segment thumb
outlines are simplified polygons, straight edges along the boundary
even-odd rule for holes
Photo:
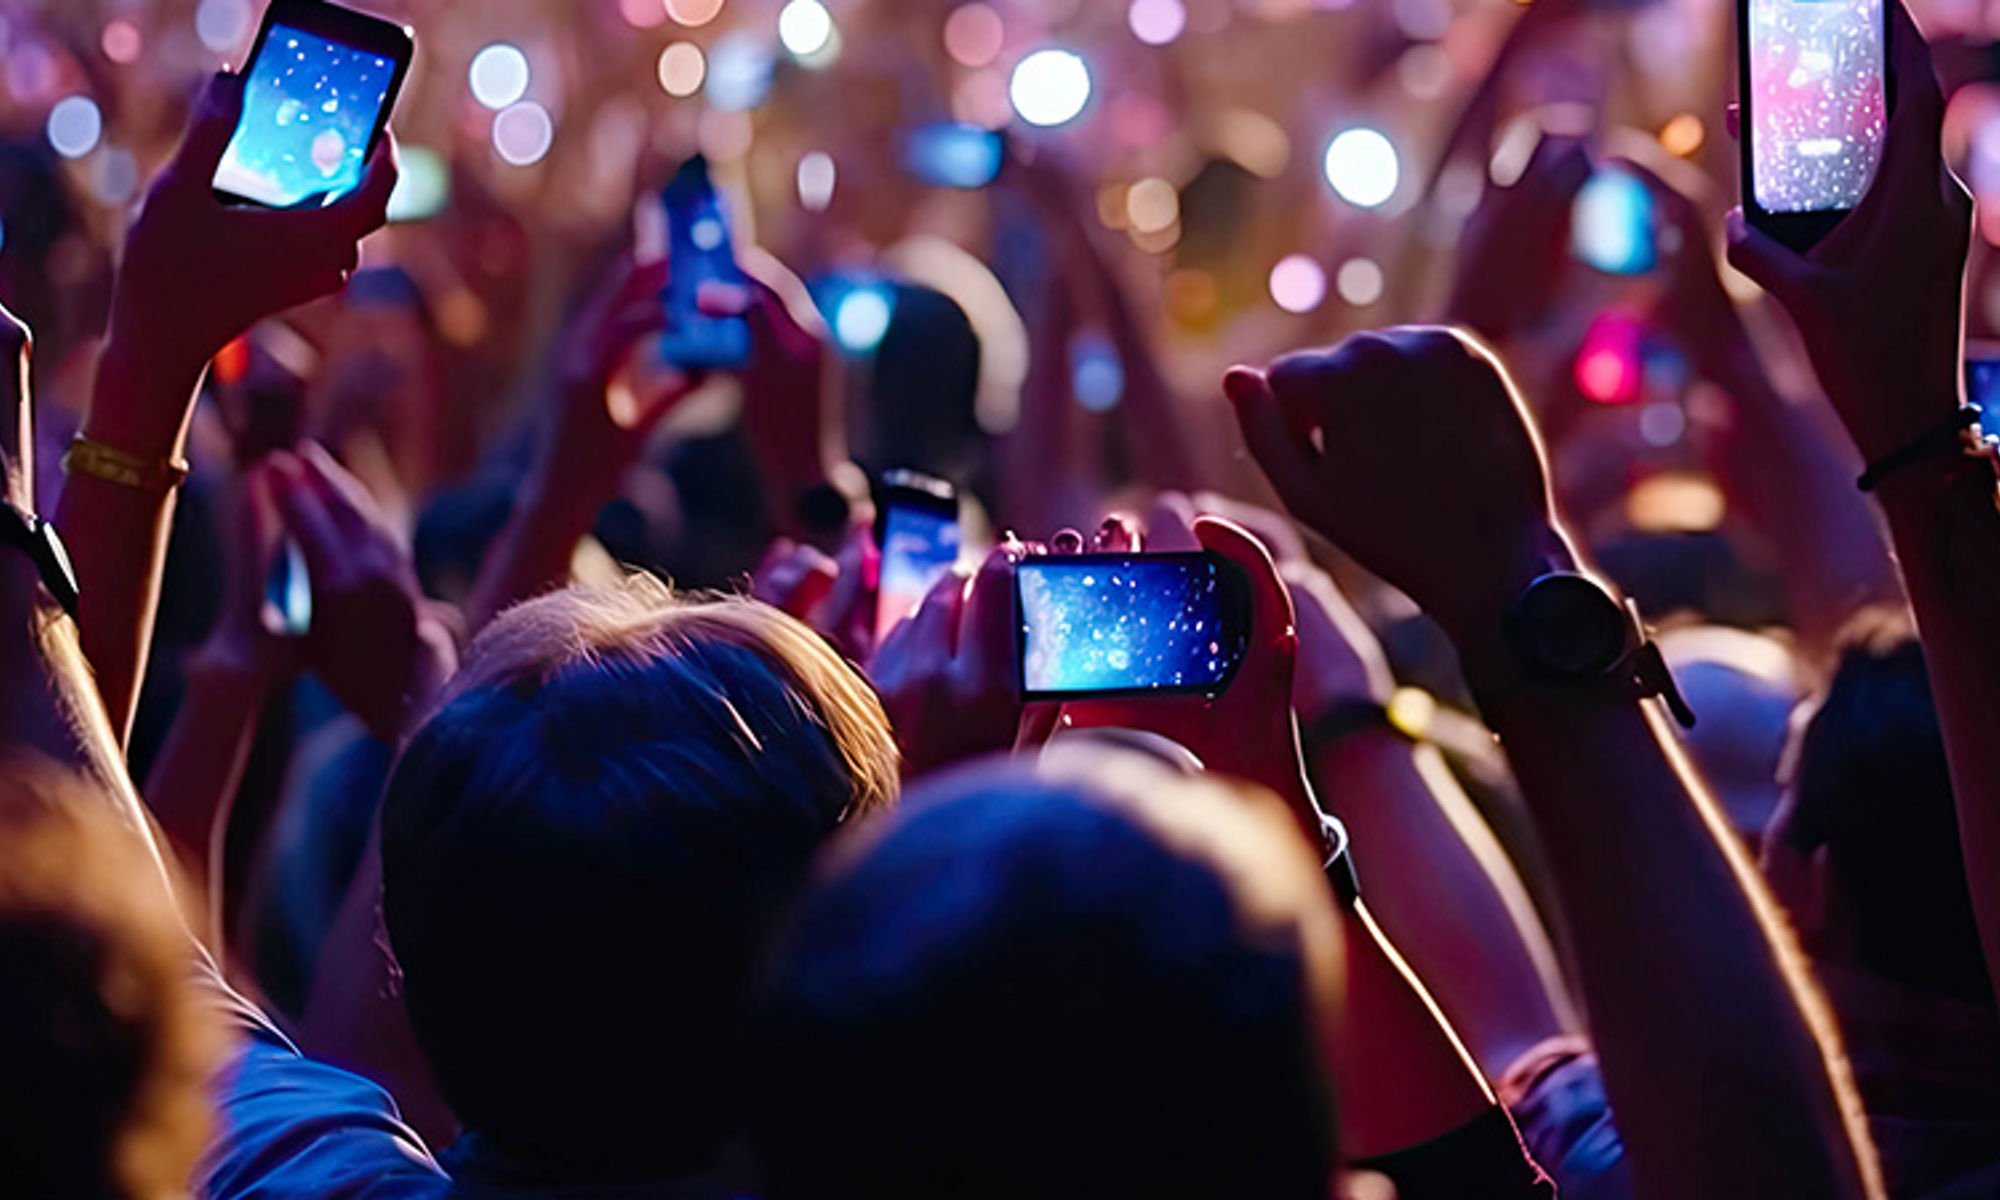
[[[1206,550],[1228,560],[1242,570],[1248,582],[1252,626],[1251,641],[1254,646],[1288,651],[1296,645],[1295,616],[1291,596],[1267,548],[1244,527],[1225,518],[1205,515],[1195,519],[1194,533]]]
[[[180,147],[173,161],[172,176],[185,186],[207,188],[236,130],[242,114],[246,84],[246,76],[221,71],[210,78],[197,103]]]
[[[1731,265],[1754,281],[1790,311],[1809,294],[1810,262],[1750,224],[1740,206],[1731,210],[1726,217],[1727,258]]]

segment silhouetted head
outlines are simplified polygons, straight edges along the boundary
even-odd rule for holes
[[[1277,801],[1100,744],[1053,748],[1036,763],[976,765],[932,782],[894,816],[859,829],[835,848],[777,944],[767,996],[757,1140],[770,1194],[780,1200],[904,1200],[1230,1195],[1324,1200],[1335,1160],[1331,1089],[1322,1066],[1339,985],[1340,937],[1329,890],[1310,851]]]
[[[384,917],[403,972],[410,1019],[445,1099],[470,1130],[545,1174],[606,1181],[669,1177],[702,1168],[740,1127],[739,1085],[747,986],[760,938],[823,838],[847,816],[891,804],[897,786],[894,744],[875,694],[817,635],[774,609],[745,600],[676,598],[655,580],[638,576],[613,589],[561,591],[510,609],[476,639],[441,705],[417,730],[389,778],[383,810]]]

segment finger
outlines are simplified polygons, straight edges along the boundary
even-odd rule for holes
[[[1242,366],[1232,368],[1224,377],[1224,391],[1233,406],[1247,448],[1285,503],[1298,516],[1316,525],[1320,501],[1320,483],[1311,457],[1293,438],[1266,373]]]
[[[1018,631],[1015,595],[1015,560],[1006,550],[997,548],[988,554],[967,589],[955,649],[955,669],[962,684],[984,689],[1011,677]]]
[[[1083,553],[1085,548],[1085,539],[1079,531],[1071,528],[1062,528],[1051,536],[1048,542],[1048,548],[1051,554],[1063,556],[1077,555]]]
[[[1141,547],[1141,537],[1138,526],[1131,516],[1115,513],[1106,517],[1092,537],[1091,542],[1093,551],[1097,553],[1109,553],[1126,554],[1139,552]]]
[[[1755,282],[1797,316],[1796,303],[1809,294],[1810,265],[1805,259],[1748,223],[1741,208],[1731,209],[1726,219],[1727,257],[1731,265]]]
[[[1156,497],[1147,514],[1145,528],[1148,547],[1155,552],[1182,552],[1198,550],[1201,544],[1192,531],[1196,512],[1194,506],[1186,495],[1176,492],[1164,492]]]
[[[1224,518],[1203,516],[1196,519],[1194,531],[1204,548],[1232,562],[1244,571],[1249,583],[1253,641],[1266,647],[1287,648],[1296,645],[1295,615],[1290,594],[1267,549],[1246,529]]]
[[[880,558],[870,525],[858,522],[851,526],[838,552],[834,582],[827,602],[827,622],[830,628],[845,637],[857,634],[867,627],[866,616],[873,611],[879,580]]]
[[[1573,196],[1588,181],[1592,168],[1588,153],[1581,139],[1546,133],[1538,142],[1521,177],[1515,182],[1514,187],[1532,187],[1554,199]]]
[[[346,574],[341,548],[345,543],[336,520],[322,495],[309,480],[306,466],[296,455],[280,451],[269,457],[274,496],[286,530],[297,543],[306,561],[311,578],[317,582],[332,583]]]
[[[697,290],[696,309],[704,315],[720,318],[744,317],[756,303],[756,296],[747,286],[715,280],[702,282]]]
[[[246,80],[242,75],[220,72],[209,79],[196,105],[180,147],[176,153],[170,174],[177,181],[191,187],[208,188],[241,119]]]
[[[393,136],[385,133],[370,157],[359,186],[316,215],[322,216],[332,232],[356,242],[386,224],[387,207],[399,177],[399,173]]]
[[[307,480],[319,493],[345,534],[357,540],[368,536],[374,528],[384,526],[386,522],[372,494],[360,480],[348,471],[318,442],[309,440],[299,446],[297,452],[305,467]]]
[[[621,308],[643,301],[660,308],[659,296],[671,280],[668,266],[663,260],[636,264],[629,254],[620,259],[620,272],[616,286],[615,307]]]
[[[1929,45],[1902,0],[1887,0],[1889,44],[1888,50],[1894,74],[1896,111],[1891,114],[1891,129],[1901,122],[1929,135],[1928,152],[1936,154],[1935,134],[1941,128],[1945,105],[1943,92],[1935,71]],[[1890,141],[1896,140],[1892,131]]]
[[[904,623],[910,626],[908,652],[927,663],[948,664],[952,655],[967,581],[961,572],[954,570],[938,581],[926,595],[914,615]]]

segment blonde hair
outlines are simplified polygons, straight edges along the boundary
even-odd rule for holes
[[[873,688],[812,629],[778,609],[745,597],[712,593],[680,593],[654,576],[635,572],[612,587],[574,586],[520,603],[499,616],[475,638],[438,706],[476,689],[540,684],[559,672],[583,664],[614,659],[636,662],[675,653],[677,648],[704,641],[734,646],[757,654],[809,703],[855,783],[850,817],[892,806],[900,789],[900,759],[886,715]]]

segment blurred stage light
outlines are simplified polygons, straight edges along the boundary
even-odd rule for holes
[[[450,191],[450,174],[447,162],[434,150],[418,144],[406,144],[398,147],[398,180],[388,202],[387,219],[393,223],[427,219],[436,215],[446,206]]]
[[[1648,445],[1658,448],[1669,448],[1681,442],[1687,428],[1687,416],[1678,403],[1662,401],[1646,405],[1641,411],[1639,419],[1639,430],[1641,437]]]
[[[996,10],[984,3],[973,2],[954,9],[944,24],[943,39],[947,52],[954,61],[969,68],[983,67],[993,62],[1004,47],[1004,23]]]
[[[1296,314],[1304,314],[1316,309],[1325,298],[1327,281],[1323,270],[1315,260],[1305,254],[1293,254],[1280,260],[1270,271],[1268,286],[1273,300],[1282,310]]]
[[[492,129],[492,144],[499,157],[510,165],[527,166],[541,161],[549,151],[553,140],[553,123],[549,113],[541,105],[529,101],[515,104],[496,115]]]
[[[1101,413],[1114,409],[1121,401],[1125,384],[1124,372],[1115,348],[1103,334],[1087,330],[1074,336],[1070,348],[1073,394],[1079,405],[1087,411]]]
[[[1180,0],[1132,0],[1127,14],[1130,30],[1141,42],[1156,46],[1169,44],[1178,38],[1186,28],[1187,14]]]
[[[676,42],[669,45],[662,51],[658,63],[657,75],[662,89],[671,96],[683,98],[692,96],[700,90],[706,74],[706,60],[700,48],[691,42]]]
[[[1394,195],[1400,180],[1400,167],[1395,147],[1383,133],[1369,127],[1354,127],[1341,132],[1329,144],[1324,157],[1324,174],[1339,197],[1361,208],[1378,208]]]
[[[1131,229],[1141,234],[1158,234],[1172,227],[1179,219],[1179,193],[1169,181],[1156,177],[1148,177],[1133,184],[1126,192],[1125,201],[1127,221]]]
[[[503,42],[486,45],[473,57],[468,72],[469,85],[474,98],[483,106],[496,112],[519,102],[527,92],[530,82],[530,65],[524,53],[513,45]]]
[[[1363,308],[1373,305],[1381,298],[1385,287],[1384,273],[1377,263],[1367,257],[1355,257],[1344,262],[1336,272],[1335,284],[1337,292],[1345,302],[1355,307]]]
[[[865,354],[874,350],[886,335],[893,314],[890,296],[881,284],[863,283],[853,287],[842,295],[835,307],[833,329],[836,339],[844,350],[852,354]]]
[[[626,22],[636,28],[645,29],[655,28],[666,20],[667,14],[663,0],[620,0],[620,12]]]
[[[1078,116],[1089,102],[1092,84],[1088,68],[1078,55],[1065,50],[1045,49],[1027,55],[1015,68],[1010,81],[1009,94],[1012,105],[1022,119],[1032,125],[1050,127],[1064,124]]]
[[[1689,157],[1701,148],[1705,139],[1705,127],[1700,117],[1690,112],[1684,112],[1670,119],[1660,130],[1659,141],[1667,152],[1678,157]]]
[[[113,20],[106,24],[100,38],[100,46],[107,59],[117,64],[126,65],[136,62],[143,52],[144,40],[142,33],[132,22],[121,18]]]
[[[1635,318],[1619,312],[1606,312],[1599,315],[1586,332],[1573,368],[1574,381],[1585,398],[1600,404],[1623,404],[1638,400],[1642,376],[1641,351],[1641,327]]]
[[[106,147],[103,153],[96,155],[92,162],[90,187],[98,201],[109,206],[120,206],[130,201],[138,191],[139,173],[137,161],[131,152],[118,147]]]
[[[803,59],[815,55],[827,46],[835,31],[831,14],[819,0],[790,0],[780,12],[778,20],[779,38],[787,50],[796,57]]]
[[[205,47],[214,53],[225,53],[237,48],[252,29],[253,15],[249,0],[202,0],[196,9],[195,26],[197,36]]]
[[[746,111],[760,105],[768,95],[772,77],[772,56],[769,46],[752,35],[739,32],[723,36],[710,51],[704,94],[711,106],[722,111]]]
[[[679,24],[689,27],[699,27],[715,19],[723,8],[724,0],[664,0],[666,14]]]
[[[796,170],[796,184],[801,205],[810,212],[821,212],[829,208],[837,183],[837,167],[831,156],[823,151],[812,151],[802,157]]]
[[[103,130],[102,114],[97,104],[85,95],[71,95],[57,102],[49,112],[46,123],[46,134],[49,142],[59,155],[69,159],[83,158],[98,146]]]

